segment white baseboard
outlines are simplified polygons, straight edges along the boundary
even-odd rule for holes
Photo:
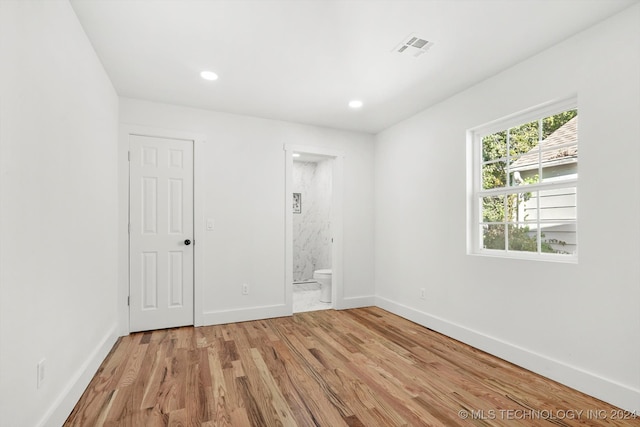
[[[118,339],[117,324],[113,326],[87,358],[85,362],[75,373],[46,413],[37,425],[39,427],[58,427],[63,425],[91,381],[98,369],[109,353]]]
[[[469,345],[551,379],[628,411],[635,413],[640,417],[640,390],[635,389],[562,362],[495,338],[461,325],[456,324],[440,317],[434,316],[388,299],[377,296],[375,305],[383,309]],[[601,408],[583,408],[596,410]]]
[[[270,318],[290,316],[293,314],[291,308],[284,304],[236,309],[213,311],[205,312],[199,318],[196,326],[204,326],[265,319]],[[353,297],[345,298],[334,307],[340,310],[345,309],[365,307],[375,305],[375,296],[363,296],[359,297]]]
[[[226,310],[204,312],[200,317],[202,324],[198,326],[212,325],[258,320],[277,317],[290,316],[292,313],[291,308],[284,304],[264,306]]]
[[[340,310],[345,309],[358,308],[372,306],[376,305],[376,297],[372,295],[368,296],[350,297],[344,298],[336,305],[336,309]]]

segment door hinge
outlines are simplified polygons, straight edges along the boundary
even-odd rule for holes
[[[129,163],[130,161],[130,159],[131,155],[130,157],[131,152],[129,150],[128,153],[128,157],[127,155],[128,159]]]
[[[131,225],[129,222],[128,227],[128,234],[130,234]]]
[[[127,305],[130,306],[130,296],[128,296],[127,299]]]

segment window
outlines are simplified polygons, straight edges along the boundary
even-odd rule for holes
[[[573,260],[577,258],[577,194],[578,172],[578,114],[576,99],[547,105],[469,131],[469,140],[473,147],[473,178],[471,232],[472,253],[540,259]]]

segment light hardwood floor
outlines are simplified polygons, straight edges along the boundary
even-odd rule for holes
[[[102,365],[65,424],[69,426],[328,426],[599,426],[640,425],[640,419],[602,402],[377,308],[364,308],[342,311],[323,311],[300,313],[290,317],[196,328],[188,327],[134,334],[120,339]],[[613,420],[616,416],[628,419]]]

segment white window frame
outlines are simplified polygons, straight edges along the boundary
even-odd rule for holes
[[[467,169],[468,173],[467,186],[468,206],[467,254],[474,255],[559,262],[578,263],[578,242],[575,254],[557,254],[541,252],[541,238],[538,239],[538,252],[515,251],[507,249],[487,249],[483,247],[482,210],[482,197],[504,195],[522,192],[523,187],[513,186],[508,181],[505,187],[486,190],[482,189],[482,168],[483,164],[482,149],[482,138],[486,136],[569,110],[578,109],[577,96],[553,101],[507,116],[468,130],[467,135]],[[578,193],[578,176],[574,178],[557,181],[549,181],[526,185],[527,192],[532,191],[565,188],[575,188]],[[576,221],[566,221],[576,225],[576,243],[578,239],[578,216]]]

